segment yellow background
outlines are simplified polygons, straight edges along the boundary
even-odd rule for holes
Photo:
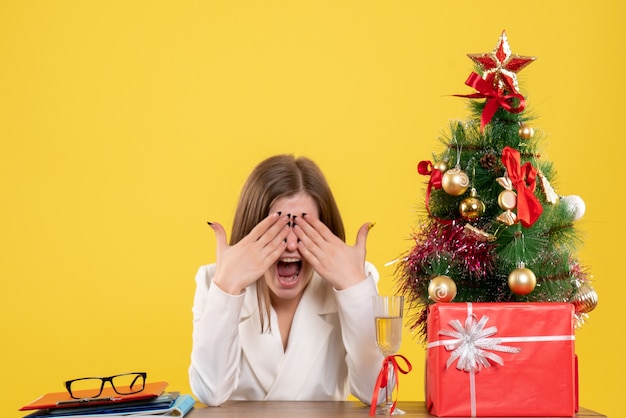
[[[240,187],[253,165],[271,154],[287,152],[313,157],[325,171],[340,203],[351,242],[361,222],[376,221],[368,241],[368,255],[382,273],[381,293],[394,291],[393,268],[383,266],[410,247],[409,235],[422,211],[425,179],[416,173],[416,164],[441,148],[437,138],[451,119],[467,119],[467,101],[449,95],[472,92],[463,83],[473,67],[466,54],[491,51],[504,28],[514,53],[540,57],[519,75],[530,109],[538,118],[533,125],[547,134],[542,155],[555,163],[559,176],[555,186],[561,195],[582,195],[588,211],[578,224],[585,241],[578,256],[591,269],[601,301],[587,325],[577,333],[581,405],[615,417],[624,416],[623,305],[624,172],[625,6],[621,0],[492,2],[444,1],[132,1],[4,0],[0,2],[0,371],[0,417],[22,416],[16,409],[44,392],[63,390],[62,382],[68,378],[147,370],[150,380],[169,380],[171,389],[189,393],[187,374],[191,341],[191,307],[197,266],[214,261],[215,241],[205,221],[220,221],[229,228]],[[423,349],[407,331],[401,350],[414,364],[413,373],[402,377],[400,400],[423,400]]]

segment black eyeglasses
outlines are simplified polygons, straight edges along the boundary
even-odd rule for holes
[[[71,380],[65,382],[66,388],[72,398],[76,399],[95,398],[101,395],[106,382],[110,382],[113,389],[118,395],[125,395],[137,393],[143,391],[145,387],[145,381],[147,376],[147,372],[135,372],[131,373],[120,374],[107,377],[88,377]]]

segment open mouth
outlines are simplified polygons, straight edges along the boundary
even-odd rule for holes
[[[302,265],[302,260],[295,258],[285,258],[278,261],[277,266],[277,273],[278,279],[281,285],[288,287],[295,285],[297,283]]]

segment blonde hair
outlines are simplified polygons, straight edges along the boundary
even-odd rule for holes
[[[259,163],[250,174],[242,189],[234,218],[230,241],[231,246],[242,239],[263,219],[268,216],[270,207],[279,199],[283,197],[290,197],[300,192],[304,192],[313,198],[317,204],[319,212],[319,219],[337,236],[345,242],[345,232],[342,220],[335,200],[331,190],[320,168],[309,158],[284,154],[270,157]],[[256,284],[259,309],[261,321],[261,332],[265,331],[265,319],[269,322],[270,300],[269,290],[264,280],[258,280]]]

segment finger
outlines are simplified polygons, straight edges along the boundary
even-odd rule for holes
[[[323,240],[324,241],[330,241],[336,237],[330,229],[319,219],[303,213],[302,217],[298,217],[294,220],[298,226],[302,228],[302,230],[311,240],[315,242]]]
[[[272,263],[282,254],[287,243],[287,238],[291,230],[291,226],[286,215],[279,215],[278,219],[272,217],[272,225],[263,225],[268,228],[259,236],[255,239],[256,232],[262,229],[252,231],[247,238],[247,243],[249,247],[250,251],[254,251],[263,258],[267,258],[266,262]]]
[[[346,244],[336,236],[319,220],[307,216],[302,220],[296,217],[296,224],[293,229],[298,239],[298,251],[314,268],[318,272],[326,267],[324,260],[329,258],[335,260],[339,257],[340,248]],[[324,237],[320,232],[324,233],[326,231],[328,237]]]
[[[319,253],[319,248],[314,244],[312,244],[309,238],[303,235],[303,239],[298,239],[298,250],[302,257],[306,260],[317,270],[318,267],[320,267],[320,261],[316,255],[313,250]]]
[[[259,246],[258,248],[262,249],[265,253],[272,252],[277,248],[286,246],[288,236],[291,230],[291,226],[287,223],[278,222],[274,225],[258,241]]]
[[[285,218],[285,223],[286,225],[287,216],[280,213],[282,212],[276,212],[272,213],[262,220],[250,231],[249,235],[253,240],[258,241],[262,239],[269,232],[270,240],[278,233],[281,231],[284,224],[278,221]]]
[[[214,231],[217,243],[217,249],[219,252],[221,248],[225,248],[228,245],[227,240],[226,233],[222,225],[218,223],[214,222],[207,222],[208,224]]]
[[[355,247],[360,249],[365,250],[366,246],[366,242],[369,232],[374,225],[376,224],[372,223],[365,223],[358,229],[355,245]]]
[[[312,252],[321,251],[321,247],[325,246],[325,241],[315,229],[306,221],[296,218],[296,222],[293,227],[293,230],[298,240],[298,246],[301,251],[302,255],[306,258],[310,255],[312,256]]]
[[[265,254],[266,262],[268,266],[274,263],[281,257],[284,252],[287,245],[287,237],[289,233],[290,227],[285,225],[284,229],[273,239],[263,249],[263,253]]]

